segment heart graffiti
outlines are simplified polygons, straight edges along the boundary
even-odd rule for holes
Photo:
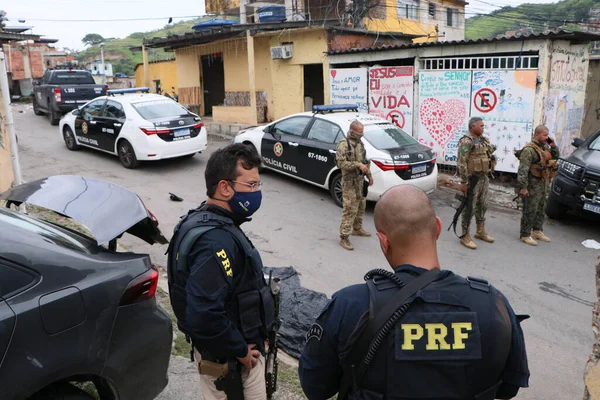
[[[337,74],[337,71],[332,69],[330,72],[332,77],[335,78]]]
[[[443,150],[462,125],[465,119],[467,112],[465,104],[461,101],[457,99],[451,99],[446,101],[442,104],[440,101],[434,98],[426,98],[420,105],[420,116],[422,124],[425,126],[432,139],[440,145]]]

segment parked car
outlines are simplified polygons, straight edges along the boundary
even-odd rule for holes
[[[36,115],[47,115],[52,125],[58,125],[60,118],[66,113],[78,107],[99,96],[107,95],[108,85],[96,84],[91,73],[85,70],[61,69],[47,69],[40,81],[34,81],[33,94],[33,108]]]
[[[148,93],[149,88],[130,88],[132,89],[109,90],[107,96],[101,96],[66,115],[60,121],[59,130],[68,149],[77,150],[83,146],[117,155],[123,166],[130,169],[138,167],[141,160],[151,161],[186,156],[192,157],[207,148],[207,134],[203,122],[199,116],[191,112],[178,103],[167,97]]]
[[[421,144],[411,136],[387,120],[371,115],[358,112],[355,105],[332,105],[330,106],[315,106],[312,113],[308,112],[291,115],[264,126],[260,126],[241,131],[235,138],[234,142],[252,144],[261,155],[264,167],[329,190],[337,205],[342,207],[341,171],[337,168],[335,157],[337,144],[346,137],[350,125],[355,119],[364,124],[364,136],[363,140],[368,158],[371,162],[371,171],[375,184],[369,188],[367,200],[377,201],[386,190],[393,186],[409,183],[418,187],[431,194],[436,188],[438,172],[434,150]]]
[[[583,211],[587,213],[600,214],[600,130],[587,139],[575,138],[572,145],[577,148],[572,154],[567,157],[558,159],[558,173],[553,181],[551,191],[547,202],[546,213],[550,218],[560,219],[570,210]]]
[[[2,399],[47,399],[80,400],[93,398],[72,383],[92,382],[102,399],[152,400],[168,385],[167,373],[173,338],[172,323],[167,313],[157,304],[155,296],[159,275],[148,255],[116,251],[118,238],[126,232],[150,243],[168,243],[158,228],[158,222],[136,194],[117,185],[85,176],[54,176],[20,185],[0,194],[0,200],[5,200],[7,207],[0,207],[0,386]],[[94,238],[78,232],[8,208],[22,203],[53,211],[84,224]]]

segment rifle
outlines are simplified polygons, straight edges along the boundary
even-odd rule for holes
[[[277,373],[278,369],[277,350],[277,336],[281,323],[280,318],[280,294],[281,284],[279,278],[272,278],[272,270],[269,275],[269,285],[274,302],[274,319],[272,327],[268,334],[267,341],[268,348],[267,346],[265,373],[266,389],[268,399],[272,399],[273,394],[277,389]]]
[[[474,191],[476,186],[479,179],[479,176],[473,173],[469,178],[468,188],[466,196],[459,194],[456,196],[461,202],[457,208],[454,216],[452,222],[448,228],[448,232],[452,227],[455,234],[461,240],[465,235],[458,236],[456,232],[456,227],[459,217],[467,206],[470,214],[472,209],[473,197]]]

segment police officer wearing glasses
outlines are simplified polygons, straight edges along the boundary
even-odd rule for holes
[[[442,226],[427,196],[422,190],[410,185],[401,185],[390,189],[382,195],[374,211],[375,226],[381,249],[392,269],[371,270],[365,277],[366,283],[351,286],[336,292],[308,333],[307,340],[299,365],[299,374],[303,390],[309,400],[329,399],[338,392],[338,399],[369,400],[381,399],[406,400],[478,400],[509,399],[515,396],[521,387],[528,387],[529,372],[524,340],[519,318],[513,311],[506,298],[494,287],[482,279],[461,277],[441,268],[437,252],[437,243]]]
[[[227,366],[242,366],[240,375],[245,399],[266,399],[264,355],[265,351],[265,340],[273,322],[274,306],[270,291],[264,279],[262,262],[259,253],[239,227],[261,206],[261,184],[258,169],[262,161],[253,147],[242,144],[231,144],[213,153],[207,163],[205,177],[208,199],[181,219],[175,230],[168,252],[169,292],[179,329],[190,338],[193,345],[194,358],[198,365],[203,396],[206,400],[234,398],[215,382],[230,372],[226,371]]]

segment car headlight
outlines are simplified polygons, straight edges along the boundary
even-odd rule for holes
[[[574,177],[579,177],[579,174],[583,171],[583,167],[573,163],[567,161],[559,158],[558,163],[559,169],[564,172]]]

